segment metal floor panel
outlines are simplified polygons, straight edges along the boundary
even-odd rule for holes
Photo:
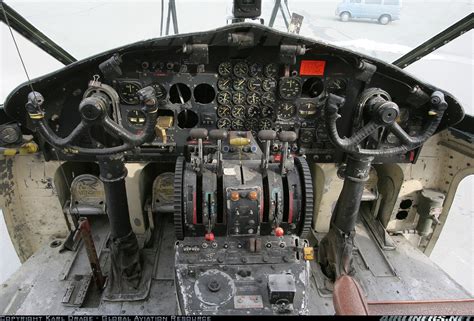
[[[87,260],[83,253],[83,247],[79,250],[71,268],[71,252],[59,253],[59,248],[52,248],[47,244],[25,262],[17,272],[6,282],[0,286],[0,314],[160,314],[173,314],[177,312],[174,282],[174,250],[173,246],[175,241],[171,217],[165,216],[157,223],[160,227],[155,247],[160,249],[148,300],[133,302],[111,302],[101,301],[98,292],[93,288],[89,292],[83,308],[65,306],[61,303],[65,293],[67,281],[62,280],[62,275],[67,271],[69,281],[74,274],[86,274],[90,272]],[[357,227],[355,258],[356,277],[367,294],[368,300],[375,301],[444,299],[459,298],[470,298],[468,293],[422,253],[413,247],[401,236],[393,237],[398,249],[391,251],[383,251],[375,247],[373,237],[363,224],[359,223]],[[308,289],[311,301],[309,305],[310,314],[333,314],[331,284],[323,275],[317,263],[312,262],[312,272],[311,283]],[[93,231],[98,249],[108,236],[107,225],[93,222]],[[107,258],[108,252],[103,250],[102,257]],[[317,233],[317,238],[324,236]],[[393,267],[396,277],[391,271]]]

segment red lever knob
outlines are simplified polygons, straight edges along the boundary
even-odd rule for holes
[[[206,233],[205,236],[205,240],[208,241],[214,241],[215,237],[213,233],[211,231],[210,233]]]
[[[275,235],[278,237],[280,237],[284,235],[284,231],[283,228],[279,227],[278,227],[276,228],[275,229]]]

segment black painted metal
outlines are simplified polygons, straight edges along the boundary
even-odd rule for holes
[[[411,64],[417,61],[465,33],[472,29],[474,25],[474,13],[471,13],[465,17],[426,41],[414,49],[403,56],[394,61],[393,64],[401,68],[405,68]]]
[[[67,65],[77,61],[73,56],[45,35],[22,16],[3,1],[1,1],[0,9],[5,12],[0,13],[0,20],[6,23],[5,14],[11,27],[12,28],[38,47],[43,50],[62,63]]]

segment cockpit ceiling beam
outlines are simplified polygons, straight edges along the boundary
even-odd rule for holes
[[[403,56],[391,63],[401,68],[405,68],[411,64],[417,61],[465,33],[469,31],[473,28],[474,22],[474,14],[471,13],[465,17],[428,40]]]
[[[38,47],[48,53],[63,64],[68,65],[78,60],[75,58],[36,28],[22,16],[3,1],[0,1],[0,20],[6,24],[5,13],[7,17],[8,22],[13,29],[22,35],[33,43]]]

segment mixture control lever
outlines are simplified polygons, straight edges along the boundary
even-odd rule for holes
[[[265,142],[265,151],[263,155],[262,154],[261,166],[262,170],[266,170],[268,167],[269,160],[270,154],[270,148],[272,141],[276,139],[277,135],[275,131],[273,130],[262,130],[258,132],[258,137],[260,141]]]
[[[228,135],[228,131],[221,129],[214,129],[209,132],[209,137],[214,140],[217,140],[217,170],[218,176],[222,176],[222,140],[223,140],[227,139]]]
[[[293,164],[289,155],[288,151],[289,147],[289,143],[294,142],[297,140],[297,135],[295,132],[291,131],[283,131],[278,134],[279,141],[283,142],[282,152],[281,163],[281,175],[285,175],[293,168]]]
[[[207,138],[208,134],[208,130],[204,128],[194,128],[190,130],[190,134],[191,138],[199,140],[198,141],[198,156],[197,163],[195,169],[196,170],[201,174],[202,174],[204,161],[203,160],[203,139]]]

